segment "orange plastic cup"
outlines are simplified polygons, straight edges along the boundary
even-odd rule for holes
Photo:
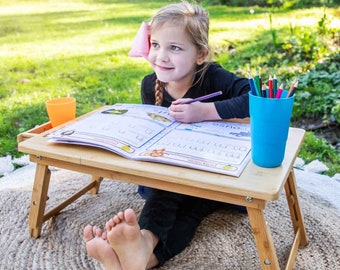
[[[74,98],[67,97],[63,97],[61,98],[57,98],[46,101],[46,108],[52,127],[55,127],[62,124],[75,118],[76,114],[76,99]]]

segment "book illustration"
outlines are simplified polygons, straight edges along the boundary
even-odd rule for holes
[[[148,151],[143,152],[139,155],[157,158],[158,158],[158,162],[160,162],[172,164],[176,164],[179,166],[186,166],[183,164],[188,163],[192,164],[192,166],[198,166],[198,168],[201,168],[210,171],[208,170],[213,170],[236,171],[237,167],[221,162],[208,160],[205,158],[194,157],[179,153],[169,152],[167,152],[164,148],[162,149],[155,149]],[[164,157],[164,160],[160,159]]]
[[[108,114],[121,115],[126,113],[128,110],[124,110],[114,109],[115,108],[107,110],[106,110],[101,113]]]
[[[153,119],[157,121],[166,122],[171,122],[171,120],[161,115],[153,113],[147,113],[148,116]]]
[[[128,145],[122,145],[120,148],[124,151],[131,153],[134,152],[134,149],[132,148]]]
[[[148,151],[141,153],[141,155],[153,157],[164,157],[165,155],[165,149],[163,148],[161,149],[154,149],[150,151]]]
[[[188,124],[177,122],[170,116],[167,108],[153,105],[133,104],[116,104],[79,119],[56,131],[48,136],[51,142],[86,145],[105,149],[130,159],[170,164],[236,176],[240,175],[250,158],[251,145],[250,140],[250,129],[249,124],[219,121],[211,121]]]
[[[231,135],[233,135],[237,137],[249,137],[250,139],[250,131],[246,132],[241,131],[239,132],[232,132]]]

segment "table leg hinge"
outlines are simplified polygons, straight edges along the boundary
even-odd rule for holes
[[[266,259],[264,262],[265,265],[271,265],[271,264],[270,260]]]
[[[246,202],[251,203],[253,202],[253,198],[248,196],[245,198]]]

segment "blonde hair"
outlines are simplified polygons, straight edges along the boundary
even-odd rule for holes
[[[156,29],[158,29],[166,23],[183,26],[185,30],[192,42],[196,47],[198,51],[204,50],[209,52],[209,36],[208,38],[209,30],[209,15],[201,6],[189,4],[187,1],[183,1],[180,3],[167,5],[160,9],[151,20],[151,32]],[[163,91],[165,83],[157,79],[155,86],[155,105],[161,105],[163,101]],[[203,65],[197,66],[196,73],[202,72],[198,82],[203,78],[205,72],[208,67],[209,63],[208,61],[204,61]]]

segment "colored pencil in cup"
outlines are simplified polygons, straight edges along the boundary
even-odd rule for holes
[[[261,78],[259,73],[257,69],[256,71],[256,75],[255,73],[254,79],[256,88],[257,95],[260,96],[261,96]]]
[[[269,94],[269,98],[273,98],[274,97],[273,88],[273,80],[271,74],[268,81]]]
[[[288,94],[291,92],[293,88],[296,81],[296,78],[294,78],[294,80],[292,82],[288,91]],[[288,96],[287,94],[287,98]]]
[[[261,93],[262,91],[262,95],[260,96],[264,97],[267,97],[267,90],[266,85],[263,85],[262,88]]]
[[[251,92],[254,96],[258,96],[258,93],[260,92],[257,91],[254,79],[249,71],[248,72],[249,78],[249,82],[251,90]]]
[[[277,87],[277,79],[276,74],[274,74],[273,81],[273,97],[276,96],[278,88]]]
[[[275,98],[279,99],[281,97],[284,85],[282,82],[281,85],[279,87],[275,96]]]
[[[296,80],[296,82],[294,84],[292,89],[288,92],[287,97],[292,97],[295,93],[296,90],[298,86],[298,80]]]

